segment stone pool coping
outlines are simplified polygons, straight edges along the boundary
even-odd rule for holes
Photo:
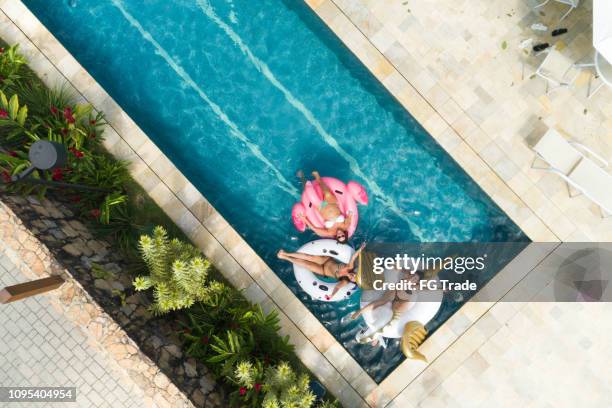
[[[105,113],[108,123],[105,133],[105,147],[117,158],[128,161],[130,173],[155,201],[218,268],[229,281],[244,292],[248,300],[261,304],[265,310],[277,310],[281,320],[282,333],[289,335],[299,357],[327,388],[347,407],[368,406],[385,406],[394,399],[415,379],[423,374],[428,367],[440,371],[449,364],[436,363],[438,357],[447,351],[459,354],[468,352],[478,341],[478,325],[483,315],[494,308],[504,311],[508,307],[501,304],[469,302],[459,310],[420,347],[430,359],[430,365],[406,360],[383,381],[378,386],[347,352],[228,223],[181,173],[119,106],[29,10],[20,0],[0,0],[0,37],[11,43],[20,43],[21,51],[28,57],[30,67],[50,86],[65,84],[73,89],[82,99]],[[338,35],[352,50],[359,43],[363,52],[356,54],[364,63],[432,135],[494,199],[526,233],[533,241],[559,241],[490,170],[474,152],[421,96],[395,70],[330,1],[307,1],[332,29],[343,27],[350,35]],[[493,279],[503,279],[504,271]]]

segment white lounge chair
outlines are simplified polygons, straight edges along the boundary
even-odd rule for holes
[[[567,184],[570,197],[583,194],[599,206],[603,218],[612,214],[612,176],[589,157],[591,156],[604,166],[608,167],[608,162],[585,146],[577,142],[567,141],[556,129],[549,129],[533,148],[537,155],[532,164],[532,168],[540,169],[554,173],[561,177]],[[539,160],[544,161],[549,167],[537,167],[535,163]],[[579,194],[572,194],[572,187]]]
[[[554,0],[560,3],[565,4],[570,6],[570,9],[561,17],[560,22],[564,19],[569,15],[571,11],[578,7],[579,3],[580,0]],[[539,4],[534,7],[536,9],[541,7],[547,4],[551,0],[545,0],[545,1]]]
[[[566,87],[570,87],[574,82],[580,73],[580,71],[574,62],[559,51],[555,47],[551,47],[547,52],[546,58],[542,62],[534,74],[546,80],[546,93],[548,94],[550,91]]]

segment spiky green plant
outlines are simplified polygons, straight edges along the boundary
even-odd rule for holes
[[[145,276],[138,276],[133,283],[136,290],[141,291],[153,288],[155,302],[150,309],[156,314],[161,314],[180,309],[191,307],[195,302],[203,301],[208,297],[209,289],[206,282],[210,263],[201,257],[199,252],[192,245],[182,242],[177,239],[169,239],[166,231],[163,227],[159,226],[154,229],[152,236],[144,235],[140,237],[140,243],[139,247],[141,255],[151,275]]]
[[[310,389],[309,384],[310,380],[307,374],[296,374],[294,370],[286,362],[282,362],[278,366],[270,367],[266,370],[264,386],[263,387],[265,395],[262,406],[265,408],[310,408],[314,403],[316,398]]]

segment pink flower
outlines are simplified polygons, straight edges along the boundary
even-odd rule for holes
[[[246,394],[247,390],[245,387],[240,387],[239,390],[240,395],[243,396]]]
[[[8,112],[6,110],[2,109],[0,109],[0,118],[3,118],[4,119],[8,117]]]
[[[58,111],[57,107],[53,106],[50,107],[50,112],[54,115],[55,115],[60,111]]]
[[[255,383],[254,386],[255,389],[258,393],[261,389],[262,385],[258,383]]]
[[[90,211],[90,215],[94,218],[99,218],[101,214],[101,211],[98,209],[93,209]]]

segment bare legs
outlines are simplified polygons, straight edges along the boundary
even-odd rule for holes
[[[281,249],[277,254],[278,258],[288,261],[296,265],[302,266],[316,274],[326,276],[325,271],[323,266],[330,257],[326,256],[321,256],[311,255],[300,253],[288,253]]]
[[[319,185],[321,188],[324,196],[324,200],[328,201],[328,203],[335,203],[336,201],[335,197],[333,193],[329,188],[322,180],[318,172],[313,170],[312,174],[315,179],[315,180]]]

